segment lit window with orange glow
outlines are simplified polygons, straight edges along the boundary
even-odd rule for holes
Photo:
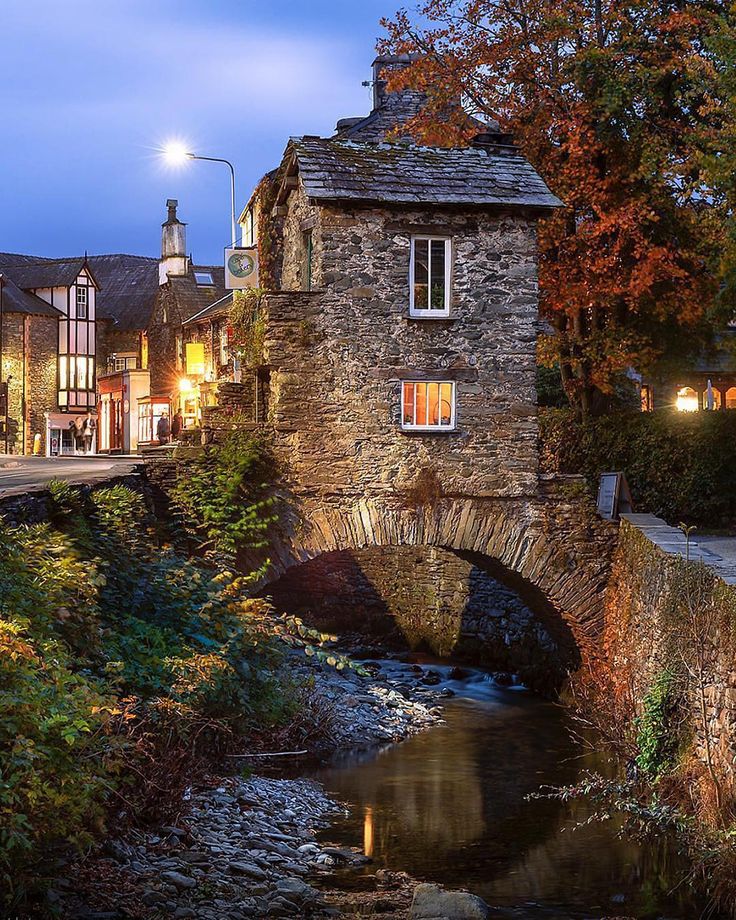
[[[456,411],[455,383],[447,381],[432,382],[418,381],[404,381],[402,385],[402,405],[401,425],[404,430],[450,430],[454,428]]]
[[[697,412],[699,409],[699,400],[697,392],[692,387],[683,387],[678,390],[676,401],[676,407],[679,412]]]

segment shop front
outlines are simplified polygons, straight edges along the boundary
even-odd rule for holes
[[[139,401],[148,394],[150,386],[150,375],[148,370],[134,369],[128,369],[108,374],[98,378],[99,453],[128,454],[135,453],[138,448],[139,424]]]
[[[159,444],[158,435],[159,423],[163,417],[171,418],[171,399],[167,396],[146,396],[138,399],[138,447],[145,447],[155,446]]]

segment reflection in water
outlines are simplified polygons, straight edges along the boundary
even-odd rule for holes
[[[549,800],[526,800],[543,785],[573,784],[582,770],[603,768],[570,739],[565,711],[520,692],[501,690],[487,683],[486,700],[455,699],[446,709],[446,723],[397,746],[343,760],[316,775],[335,796],[352,805],[350,818],[326,832],[330,838],[361,847],[375,859],[375,865],[404,870],[418,877],[473,890],[493,905],[516,909],[512,916],[533,918],[662,917],[692,920],[700,915],[700,907],[681,880],[686,872],[666,841],[646,848],[617,837],[613,823],[574,827],[590,816],[586,804],[581,802],[568,806]]]
[[[374,853],[374,833],[373,810],[371,806],[367,805],[365,807],[363,842],[363,851],[366,856],[373,857]]]

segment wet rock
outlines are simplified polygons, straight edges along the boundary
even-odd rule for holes
[[[257,866],[253,864],[237,860],[228,863],[228,871],[234,875],[241,875],[250,877],[259,881],[264,881],[267,877],[267,873]]]
[[[489,907],[482,899],[465,891],[447,891],[434,884],[421,883],[415,889],[410,911],[410,920],[486,920],[491,916]]]
[[[176,871],[165,871],[161,873],[161,879],[178,889],[182,890],[195,888],[197,885],[197,881]]]
[[[435,686],[441,683],[442,678],[440,674],[436,671],[432,670],[428,670],[421,676],[420,681],[424,684],[430,686]]]

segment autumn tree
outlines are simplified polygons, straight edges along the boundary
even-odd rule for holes
[[[498,121],[567,206],[543,223],[540,233],[540,281],[543,311],[555,333],[547,344],[548,360],[559,362],[568,398],[585,413],[604,410],[616,384],[630,367],[647,371],[674,349],[698,347],[712,322],[734,308],[731,287],[734,243],[729,238],[734,178],[722,153],[734,139],[734,11],[726,3],[689,0],[427,0],[412,17],[405,10],[383,23],[387,33],[380,51],[417,55],[410,67],[391,76],[392,88],[411,87],[425,92],[427,105],[408,127],[423,142],[448,144],[469,136],[466,113]]]

